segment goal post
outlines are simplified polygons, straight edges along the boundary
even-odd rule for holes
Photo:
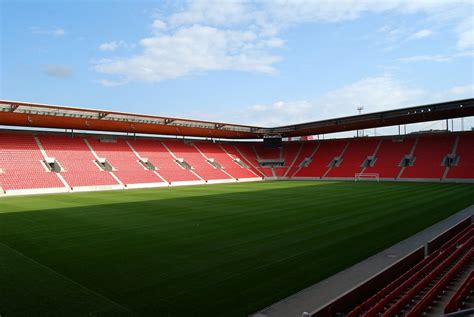
[[[378,182],[380,181],[379,174],[380,173],[355,173],[355,175],[354,179],[356,182],[362,180],[374,180]]]

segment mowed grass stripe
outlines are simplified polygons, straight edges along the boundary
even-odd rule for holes
[[[365,258],[474,203],[474,186],[458,184],[345,183],[329,182],[265,182],[261,183],[215,185],[165,189],[44,196],[31,198],[0,200],[0,240],[41,263],[133,310],[139,315],[158,314],[165,316],[244,316]],[[67,306],[68,298],[58,297],[57,307]],[[49,201],[50,210],[44,208],[45,201]]]

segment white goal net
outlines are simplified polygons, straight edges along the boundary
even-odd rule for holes
[[[379,173],[356,173],[355,176],[354,180],[356,181],[365,180],[374,180],[378,182],[379,182]]]

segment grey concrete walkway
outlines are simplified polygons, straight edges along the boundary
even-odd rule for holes
[[[361,262],[295,294],[272,305],[252,315],[254,317],[301,317],[303,312],[311,312],[323,307],[363,282],[369,279],[428,242],[467,217],[474,215],[474,205],[473,205],[430,227]]]

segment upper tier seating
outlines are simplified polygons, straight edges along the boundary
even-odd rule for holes
[[[160,183],[164,181],[156,175],[152,170],[147,169],[139,163],[139,159],[135,154],[127,143],[122,139],[117,139],[112,142],[108,141],[104,142],[94,138],[88,138],[89,143],[99,157],[104,158],[112,165],[114,169],[113,173],[126,185],[131,184],[154,183]]]
[[[174,154],[178,158],[183,158],[186,162],[192,166],[194,171],[202,178],[206,180],[221,180],[232,179],[232,178],[219,169],[214,168],[211,164],[207,162],[205,157],[191,144],[186,144],[180,141],[165,141],[164,143]]]
[[[457,156],[458,154],[459,160],[458,165],[450,167],[447,178],[457,178],[461,179],[466,178],[474,178],[474,134],[459,135],[459,142],[456,151]]]
[[[374,166],[368,167],[364,170],[364,173],[378,173],[380,178],[396,178],[400,172],[401,168],[400,163],[405,155],[409,154],[413,146],[415,139],[413,138],[406,138],[404,139],[383,139],[382,143],[379,148],[376,155],[376,160]]]
[[[333,140],[331,141],[324,141],[320,143],[320,145],[311,162],[308,166],[301,169],[293,176],[297,177],[323,177],[329,169],[329,165],[335,156],[340,156],[347,145],[349,141],[343,140]]]
[[[447,154],[451,153],[455,140],[455,136],[442,134],[444,135],[429,135],[420,137],[417,144],[413,155],[415,159],[413,166],[406,167],[401,175],[401,178],[417,178],[421,179],[428,178],[437,178],[441,179],[446,169],[446,168],[443,164],[443,160]]]
[[[219,144],[206,142],[196,142],[195,144],[197,148],[209,158],[213,159],[221,165],[225,172],[229,173],[233,177],[237,179],[252,178],[259,177],[248,168],[244,168],[234,162],[233,158],[223,150],[223,149]]]
[[[360,173],[363,169],[362,165],[368,156],[372,156],[374,153],[380,141],[379,139],[359,139],[351,140],[348,147],[343,156],[343,159],[340,165],[337,167],[332,168],[326,176],[327,177],[354,177],[355,173]]]
[[[142,158],[146,158],[155,166],[156,170],[166,181],[170,183],[188,181],[198,181],[200,179],[188,170],[184,169],[176,163],[175,159],[162,144],[160,140],[154,140],[145,139],[141,140],[130,140],[129,142],[139,154]]]
[[[41,135],[39,138],[45,151],[49,157],[55,158],[64,170],[60,172],[70,187],[95,186],[118,185],[117,181],[107,171],[103,171],[98,165],[94,163],[95,158],[85,142],[83,138],[73,138],[68,136],[48,135]]]
[[[45,167],[42,162],[44,158],[32,134],[24,134],[0,133],[0,186],[4,191],[49,188],[64,188],[65,186],[54,172],[49,172]]]

